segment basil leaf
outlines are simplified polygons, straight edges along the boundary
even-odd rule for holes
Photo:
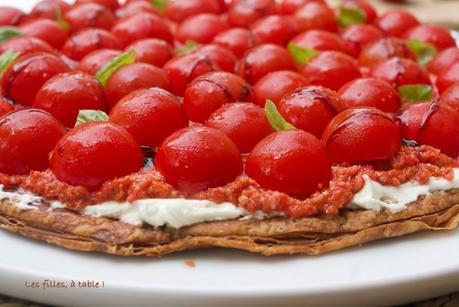
[[[19,57],[20,53],[9,49],[0,55],[0,74],[4,74],[3,73],[14,60]]]
[[[56,10],[55,15],[55,19],[58,24],[63,28],[66,30],[69,30],[70,28],[70,26],[64,18],[63,19],[62,13],[60,7],[57,7]]]
[[[311,48],[305,48],[298,45],[297,44],[289,43],[288,45],[288,49],[291,55],[297,64],[302,65],[306,64],[308,62],[313,58],[317,56],[320,52],[315,49]]]
[[[108,115],[103,111],[97,110],[80,110],[76,121],[75,126],[77,126],[83,123],[95,121],[108,121],[109,119]]]
[[[15,36],[23,35],[22,34],[22,33],[18,28],[11,26],[2,26],[4,27],[0,27],[0,44],[9,39]]]
[[[340,7],[339,9],[338,22],[341,27],[346,27],[357,24],[361,24],[365,23],[366,19],[366,15],[364,11],[362,9],[354,8]]]
[[[96,79],[104,86],[105,86],[112,75],[115,72],[120,68],[126,65],[135,63],[135,53],[133,49],[131,49],[127,52],[125,52],[118,56],[113,59],[106,64],[98,71],[96,75]]]
[[[423,102],[428,101],[432,98],[433,92],[433,90],[431,86],[423,84],[416,84],[412,85],[405,85],[401,86],[398,88],[400,96],[406,101],[413,102]]]
[[[178,48],[176,51],[176,55],[182,55],[189,54],[193,52],[201,46],[200,44],[192,40],[188,40],[182,48]]]
[[[151,0],[152,5],[160,12],[164,12],[168,3],[168,0]]]
[[[266,117],[267,117],[268,121],[272,127],[274,129],[278,131],[283,130],[288,130],[295,129],[295,127],[284,119],[277,109],[276,105],[270,100],[266,100],[266,103],[264,108]]]
[[[437,54],[437,50],[435,46],[431,44],[422,42],[418,40],[414,39],[411,39],[407,41],[407,46],[411,49],[416,56],[417,59],[420,64],[425,65],[429,63],[435,56]]]

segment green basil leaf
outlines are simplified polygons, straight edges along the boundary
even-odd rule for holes
[[[96,77],[103,86],[105,86],[112,75],[116,71],[120,68],[126,65],[135,63],[135,53],[133,49],[128,50],[130,51],[125,52],[118,56],[113,59],[106,64],[97,72]]]
[[[437,50],[435,46],[431,44],[422,42],[418,40],[414,39],[409,39],[407,43],[409,47],[413,52],[416,56],[417,59],[420,64],[425,65],[429,63],[435,56],[437,54]]]
[[[11,26],[2,26],[4,27],[0,27],[0,44],[9,39],[15,36],[23,35],[22,34],[22,33],[18,28]]]
[[[279,112],[277,109],[276,105],[270,100],[266,100],[265,107],[264,106],[265,114],[269,122],[273,129],[277,131],[284,130],[288,130],[295,129],[295,127],[291,124],[287,122]]]
[[[410,102],[423,102],[428,101],[432,98],[433,92],[433,90],[431,86],[423,84],[415,84],[413,85],[405,85],[401,86],[398,88],[399,92],[400,95],[403,100]]]
[[[168,3],[168,0],[151,0],[152,5],[160,12],[164,12]]]
[[[201,46],[200,44],[192,40],[188,40],[182,48],[178,48],[176,51],[176,55],[182,55],[189,54],[193,52]]]
[[[297,64],[302,65],[306,64],[308,62],[313,58],[317,56],[320,52],[315,49],[311,48],[305,48],[298,45],[297,44],[289,43],[288,45],[288,49],[291,55]]]
[[[66,30],[69,30],[70,28],[70,26],[67,21],[63,18],[62,13],[60,7],[57,7],[56,10],[55,15],[55,19],[58,24],[63,28]]]
[[[75,126],[77,126],[83,123],[97,121],[107,121],[109,120],[109,116],[103,111],[97,110],[80,110],[76,121]]]
[[[366,22],[366,16],[365,12],[361,9],[356,8],[340,7],[339,9],[338,22],[341,27],[346,27],[357,24],[362,24]]]
[[[8,50],[6,51],[0,55],[0,74],[4,74],[3,73],[14,60],[19,57],[20,53],[12,50]]]

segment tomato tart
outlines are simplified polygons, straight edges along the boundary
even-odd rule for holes
[[[459,51],[449,31],[441,26],[424,25],[408,12],[395,10],[379,15],[367,1],[344,1],[336,8],[322,1],[231,0],[108,1],[90,0],[69,4],[60,0],[42,0],[28,13],[10,7],[0,7],[0,228],[69,249],[127,256],[156,256],[184,250],[211,247],[241,249],[266,255],[289,254],[320,254],[379,240],[429,230],[453,230],[459,222]]]

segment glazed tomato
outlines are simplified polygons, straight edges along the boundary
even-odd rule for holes
[[[103,89],[99,83],[94,77],[80,73],[66,73],[57,75],[47,81],[36,94],[33,107],[45,110],[57,118],[66,127],[70,128],[74,126],[80,109],[89,109],[106,111],[106,106]]]
[[[169,45],[166,41],[158,39],[152,38],[148,38],[146,39],[138,40],[127,47],[126,50],[134,49],[135,54],[136,58],[136,62],[141,62],[150,64],[159,67],[163,67],[166,62],[171,59],[174,55],[174,51],[171,45]]]
[[[65,55],[74,60],[80,60],[87,55],[95,50],[104,48],[109,49],[121,49],[121,44],[119,40],[111,33],[101,29],[89,28],[78,32],[72,35],[65,43],[62,49],[62,51]]]
[[[17,36],[12,38],[11,38],[1,44],[0,45],[0,54],[8,50],[12,50],[18,52],[22,55],[37,52],[56,53],[52,46],[47,43],[39,38],[24,36]]]
[[[139,170],[143,164],[143,154],[139,146],[133,137],[123,128],[113,123],[96,121],[82,124],[74,128],[65,134],[57,143],[51,155],[50,162],[50,169],[57,179],[68,184],[76,186],[82,186],[90,191],[94,191],[100,188],[104,182],[115,178],[124,176]]]
[[[170,85],[172,93],[176,95],[182,96],[185,90],[187,85],[194,79],[200,75],[209,72],[218,70],[218,67],[207,57],[203,55],[199,54],[189,54],[173,58],[165,64],[163,68],[166,75],[169,80],[172,80]]]
[[[293,17],[296,22],[298,27],[301,32],[314,29],[327,30],[325,31],[336,32],[338,29],[338,25],[334,11],[324,3],[322,2],[313,1],[306,4],[300,8],[294,13]]]
[[[13,105],[5,98],[0,96],[0,117],[14,110],[15,109]]]
[[[205,123],[205,125],[219,130],[225,133],[236,145],[241,153],[249,153],[257,143],[269,134],[273,132],[273,130],[266,118],[263,108],[250,103],[237,102],[224,105],[213,113],[211,115]]]
[[[387,115],[379,110],[371,107],[356,107],[344,111],[334,118],[325,129],[322,140],[333,162],[340,163],[344,163],[367,162],[391,159],[400,148],[401,144],[401,139],[399,129],[392,119]]]
[[[286,48],[272,44],[262,44],[247,51],[244,56],[239,62],[235,70],[237,74],[246,79],[249,83],[254,84],[268,73],[279,70],[295,70],[295,65],[289,53]]]
[[[147,13],[155,15],[159,15],[159,13],[153,5],[147,1],[134,1],[136,2],[131,2],[125,5],[116,11],[115,14],[119,19],[124,19],[129,17],[134,16],[140,13]]]
[[[277,104],[283,96],[295,90],[305,86],[308,83],[305,77],[300,74],[296,72],[290,71],[281,70],[269,73],[263,77],[254,85],[254,88],[257,104],[263,107],[267,99],[272,100],[277,106]]]
[[[366,23],[373,23],[377,16],[377,13],[373,6],[372,6],[367,2],[369,1],[361,0],[345,0],[347,1],[343,1],[342,6],[348,8],[358,9],[362,10],[365,14],[365,19]]]
[[[173,43],[173,37],[168,23],[163,19],[153,14],[145,13],[141,13],[122,20],[115,24],[111,31],[121,42],[124,47],[138,40],[146,38],[156,38],[165,40],[169,43]]]
[[[133,64],[125,65],[114,72],[109,79],[105,87],[105,92],[108,104],[111,109],[119,100],[134,90],[152,87],[159,87],[167,90],[169,87],[169,82],[163,71],[159,67],[144,63],[135,63]]]
[[[271,43],[281,45],[286,45],[294,36],[298,34],[298,29],[296,25],[289,17],[280,15],[272,15],[259,19],[258,21],[251,25],[251,29],[256,39],[260,43]]]
[[[413,105],[398,116],[401,123],[402,138],[415,141],[421,144],[429,145],[438,148],[443,152],[453,157],[459,156],[459,118],[457,112],[445,105],[439,105],[435,103],[422,103]]]
[[[289,15],[293,14],[296,10],[300,8],[306,4],[310,2],[320,2],[324,3],[324,0],[281,0],[279,3],[278,7],[279,11],[280,14]]]
[[[385,13],[379,17],[375,21],[375,25],[385,32],[389,36],[400,36],[406,31],[420,24],[416,17],[410,13],[406,11],[397,9],[393,9]]]
[[[456,83],[447,88],[443,93],[440,98],[441,104],[443,104],[447,105],[453,109],[459,114],[459,83]]]
[[[416,60],[416,55],[413,53],[404,40],[397,38],[389,37],[385,37],[370,43],[363,48],[359,56],[359,61],[360,65],[370,67],[388,59],[395,57]]]
[[[227,49],[232,51],[237,57],[242,57],[247,50],[253,47],[258,43],[255,38],[252,32],[244,28],[232,28],[223,31],[219,33],[213,38],[212,43],[223,47]]]
[[[280,113],[289,123],[293,124],[296,128],[304,130],[319,138],[320,138],[327,124],[334,118],[337,113],[335,107],[339,101],[336,92],[320,86],[309,86],[290,93],[284,96],[278,103],[278,109]]]
[[[243,166],[241,156],[235,144],[222,132],[216,129],[203,126],[194,126],[179,130],[167,138],[162,144],[158,150],[154,163],[155,167],[164,177],[166,182],[178,189],[189,193],[193,193],[210,188],[224,185],[232,181],[242,173]]]
[[[347,49],[345,43],[337,34],[322,30],[311,30],[302,33],[298,35],[291,40],[291,43],[298,45],[305,48],[310,48],[322,51],[329,50],[341,51],[342,52],[347,53]]]
[[[233,0],[230,4],[228,10],[228,21],[232,27],[248,27],[252,24],[259,19],[266,16],[271,15],[276,13],[276,4],[274,0]]]
[[[181,42],[184,43],[191,40],[200,43],[205,44],[211,42],[214,37],[220,32],[228,28],[227,24],[219,15],[206,13],[189,17],[180,23],[176,31],[176,39]]]
[[[300,130],[285,130],[270,134],[257,144],[248,157],[246,165],[246,171],[247,175],[255,180],[263,188],[282,192],[294,195],[305,196],[328,186],[332,177],[330,160],[323,146],[319,140],[310,133]]]
[[[203,55],[207,57],[223,71],[232,72],[234,71],[236,64],[238,59],[237,58],[232,51],[218,45],[213,44],[209,44],[203,46],[196,50],[196,53]]]
[[[174,132],[180,129],[188,126],[188,120],[181,104],[177,97],[163,89],[157,88],[150,88],[148,89],[143,89],[132,92],[119,101],[112,109],[110,113],[110,121],[124,127],[136,139],[139,144],[154,148],[160,145],[163,140]]]
[[[437,75],[441,74],[441,73],[454,64],[458,62],[459,62],[459,49],[454,47],[450,47],[441,51],[428,63],[427,68],[430,73]]]
[[[29,19],[45,18],[55,20],[56,18],[56,11],[59,9],[61,12],[61,14],[65,14],[72,6],[64,0],[41,0],[34,6],[28,16]]]
[[[173,0],[168,2],[164,13],[167,18],[176,22],[180,22],[184,20],[189,17],[205,13],[218,14],[221,12],[220,4],[215,0],[185,0],[187,1],[179,0]]]
[[[57,49],[60,49],[68,38],[68,32],[54,20],[46,19],[35,19],[23,24],[19,27],[22,32],[26,35],[39,38],[48,43],[53,47]]]
[[[459,83],[459,62],[455,63],[451,66],[443,71],[438,77],[436,83],[437,88],[440,93],[441,93],[447,89],[447,88],[456,83]]]
[[[430,24],[422,24],[414,27],[405,32],[402,36],[406,39],[415,39],[422,42],[431,44],[437,48],[437,50],[441,50],[445,49],[449,47],[456,47],[456,43],[454,39],[448,30],[438,25]]]
[[[370,76],[377,79],[381,79],[390,83],[394,87],[398,87],[402,85],[419,84],[431,84],[428,74],[424,68],[420,66],[414,61],[409,59],[399,58],[396,57],[391,59],[381,62],[370,69]]]
[[[87,3],[78,5],[71,8],[64,16],[65,21],[68,23],[72,32],[75,32],[89,27],[98,28],[109,30],[111,29],[115,22],[115,17],[112,12],[108,9],[100,5],[93,3]]]
[[[88,54],[81,59],[76,68],[76,70],[83,72],[87,74],[95,76],[100,69],[111,60],[121,54],[121,51],[112,49],[100,49],[93,51]],[[137,58],[137,53],[136,56]]]
[[[254,93],[250,85],[243,79],[237,75],[225,72],[210,72],[197,77],[193,82],[189,84],[184,93],[184,106],[190,120],[197,122],[203,122],[215,111],[225,104],[238,101],[251,102],[255,101]]]
[[[387,113],[396,113],[400,107],[401,103],[398,93],[390,84],[385,81],[371,78],[359,78],[361,79],[356,79],[346,84],[339,90],[338,94],[340,98],[337,105],[338,112],[340,112],[353,107],[373,107]]]
[[[54,55],[45,53],[32,53],[32,54],[21,56],[11,64],[3,74],[2,83],[2,94],[10,98],[16,103],[26,106],[30,106],[33,102],[36,94],[43,84],[52,77],[57,74],[69,71],[69,67],[61,59]]]
[[[43,170],[47,168],[49,163],[48,155],[53,149],[56,143],[64,134],[65,130],[61,123],[48,113],[44,111],[35,109],[21,109],[7,114],[0,118],[0,172],[10,175],[26,175],[33,170]]]
[[[4,6],[0,6],[0,26],[13,26],[19,24],[26,15],[25,14],[22,10],[12,7]]]
[[[318,85],[327,87],[333,90],[337,90],[346,83],[361,76],[357,61],[348,55],[337,51],[322,51],[320,54],[313,58],[300,69],[310,85]]]
[[[363,48],[370,43],[382,38],[384,35],[382,31],[378,28],[372,25],[368,24],[356,24],[345,28],[341,33],[341,37],[344,41],[348,43],[348,48],[350,48],[350,54],[355,57],[358,57]]]
[[[85,3],[95,3],[105,7],[113,11],[117,10],[120,6],[118,2],[118,0],[76,0],[76,4],[79,5]]]

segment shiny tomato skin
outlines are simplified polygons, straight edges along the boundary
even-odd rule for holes
[[[306,4],[297,10],[293,15],[293,17],[296,22],[300,32],[316,29],[324,30],[331,32],[337,32],[338,28],[338,25],[334,11],[325,3],[314,1],[316,2],[310,2]]]
[[[292,195],[305,196],[313,193],[324,187],[327,187],[332,176],[330,160],[323,146],[319,140],[310,133],[300,130],[284,130],[270,134],[257,144],[248,157],[246,165],[246,172],[248,176],[252,178],[263,188],[271,190],[283,192]]]
[[[61,13],[64,14],[71,8],[70,4],[63,0],[41,0],[35,4],[28,16],[28,19],[45,18],[55,20],[56,16],[56,9],[60,9]]]
[[[65,127],[72,128],[75,124],[79,110],[86,109],[99,110],[106,111],[106,106],[103,88],[100,84],[94,77],[80,73],[66,73],[57,75],[47,81],[40,89],[35,97],[33,107],[47,111],[60,121]]]
[[[121,45],[119,40],[113,35],[111,33],[101,29],[89,28],[78,32],[72,35],[65,43],[62,49],[62,51],[65,55],[74,60],[80,60],[87,55],[92,52],[99,49],[121,49]]]
[[[291,15],[297,10],[306,4],[310,2],[319,2],[324,3],[324,0],[281,0],[278,5],[278,9],[280,14],[289,15]]]
[[[372,67],[370,70],[369,76],[374,78],[379,79],[386,81],[396,88],[402,85],[419,84],[423,84],[430,85],[431,83],[429,76],[426,70],[414,61],[409,59],[401,58],[391,58],[393,59],[386,60]]]
[[[383,80],[368,78],[360,78],[351,81],[343,86],[338,92],[340,98],[337,107],[338,111],[340,112],[353,107],[373,107],[387,113],[394,113],[399,110],[401,103],[400,98],[398,93],[390,84]]]
[[[13,7],[5,6],[0,6],[0,26],[14,26],[18,24],[19,24],[26,15],[22,10]]]
[[[225,133],[236,145],[241,153],[249,153],[257,143],[274,131],[267,120],[264,109],[254,104],[242,102],[236,102],[234,103],[225,104],[212,113],[210,117],[206,120],[205,125],[219,130]]]
[[[213,38],[212,43],[220,46],[232,51],[237,57],[242,57],[246,51],[258,44],[252,32],[247,29],[243,28],[230,28],[219,33]]]
[[[319,51],[333,50],[342,52],[346,53],[347,49],[345,43],[337,34],[322,30],[311,30],[302,33],[294,37],[290,42],[305,48],[315,49]]]
[[[49,160],[48,155],[53,149],[56,143],[64,134],[65,130],[61,123],[50,114],[41,110],[28,108],[11,112],[1,117],[0,118],[0,172],[10,175],[26,175],[33,170],[45,170],[49,164]]]
[[[394,57],[405,58],[413,60],[416,60],[416,56],[410,49],[405,41],[401,39],[393,37],[385,37],[372,42],[366,45],[362,50],[359,56],[359,61],[360,65],[370,67],[389,59]]]
[[[83,72],[87,74],[95,76],[100,69],[111,60],[121,54],[121,51],[112,49],[100,49],[93,51],[88,54],[81,59],[76,68],[76,70]]]
[[[214,0],[185,0],[187,1],[179,0],[173,0],[168,2],[164,13],[167,18],[176,22],[180,22],[184,20],[189,17],[204,13],[219,14],[221,9],[218,1]]]
[[[57,74],[69,71],[69,67],[59,58],[51,54],[41,53],[34,53],[22,56],[21,56],[11,64],[3,74],[2,83],[2,94],[12,99],[15,103],[27,106],[33,105],[32,104],[36,94],[43,84],[52,77]]]
[[[218,45],[214,44],[208,44],[203,46],[196,50],[196,53],[203,55],[207,57],[223,71],[229,72],[233,73],[238,59],[232,51]]]
[[[159,15],[159,13],[153,5],[147,1],[134,1],[136,2],[132,2],[128,3],[116,11],[115,14],[118,19],[125,19],[129,17],[134,16],[140,13],[147,13],[155,15]]]
[[[211,72],[199,76],[190,83],[186,89],[184,95],[184,107],[190,120],[197,122],[203,122],[215,111],[225,104],[238,101],[249,102],[254,102],[255,100],[253,89],[245,80],[235,74],[224,72]]]
[[[155,159],[154,164],[156,168],[164,177],[167,183],[182,191],[189,193],[193,193],[210,188],[224,185],[232,181],[242,173],[243,165],[241,156],[235,144],[222,131],[208,127],[199,125],[182,129],[169,136],[162,144],[158,150]]]
[[[215,36],[220,32],[226,30],[228,27],[227,23],[218,15],[214,14],[205,13],[186,18],[185,20],[180,23],[176,31],[176,39],[181,42],[184,43],[191,40],[200,43],[205,44],[210,43]]]
[[[0,96],[0,117],[14,110],[16,108],[5,98]]]
[[[159,67],[144,63],[133,63],[122,67],[115,71],[109,79],[105,87],[105,92],[109,108],[113,107],[120,99],[135,90],[151,87],[157,87],[169,90],[169,81],[163,71]]]
[[[354,79],[361,77],[361,74],[356,60],[346,54],[336,51],[324,51],[312,59],[301,68],[301,72],[305,77],[309,84],[327,87],[333,90],[337,90],[346,83]]]
[[[0,54],[8,50],[12,50],[18,52],[22,55],[25,55],[30,53],[41,52],[52,53],[56,53],[56,52],[51,45],[41,39],[35,37],[23,36],[17,36],[12,38],[11,38],[4,42],[0,46]]]
[[[22,32],[26,35],[39,38],[48,43],[53,47],[57,49],[60,49],[68,38],[68,32],[61,26],[55,21],[48,19],[35,19],[23,24],[19,27]]]
[[[417,18],[409,12],[404,10],[396,9],[388,11],[377,18],[374,23],[379,28],[384,31],[387,36],[391,36],[402,37],[403,33],[416,26],[420,24]]]
[[[293,71],[282,70],[269,73],[260,79],[254,86],[254,90],[256,98],[257,103],[263,108],[268,98],[276,104],[280,101],[283,96],[307,85],[308,83],[305,77],[298,73]]]
[[[370,107],[354,107],[346,110],[337,115],[329,124],[326,128],[322,137],[322,140],[333,162],[338,163],[372,162],[391,159],[401,147],[401,138],[398,126],[394,122],[389,116],[377,109]]]
[[[320,138],[327,124],[337,115],[336,106],[338,102],[338,97],[336,92],[320,86],[309,86],[304,88],[294,91],[284,96],[278,103],[278,109],[281,115],[290,123],[294,125],[297,129],[301,129],[310,133],[319,138]]]
[[[77,5],[83,4],[86,3],[95,3],[97,4],[105,7],[112,11],[113,11],[117,10],[120,6],[118,0],[78,0],[74,3]]]
[[[351,51],[352,56],[357,58],[364,47],[370,43],[382,38],[385,34],[381,30],[373,25],[369,24],[356,24],[345,28],[340,35],[342,39],[350,45]]]
[[[435,75],[438,75],[456,63],[459,63],[459,49],[455,47],[451,47],[441,51],[428,63],[427,68],[429,72]]]
[[[451,108],[455,110],[459,115],[459,83],[455,83],[457,84],[453,84],[444,91],[440,98],[440,104],[449,106]]]
[[[115,124],[108,122],[95,122],[88,122],[80,125],[67,132],[57,143],[51,155],[50,162],[50,169],[57,179],[68,184],[76,186],[82,186],[91,191],[95,191],[101,187],[105,181],[124,176],[139,170],[143,164],[143,154],[139,146],[133,137],[123,128]]]
[[[234,0],[229,4],[228,13],[228,20],[229,24],[233,27],[243,27],[248,28],[252,24],[263,17],[275,14],[277,10],[275,0]]]
[[[261,44],[247,51],[242,59],[239,61],[235,70],[237,74],[246,79],[249,83],[254,84],[268,73],[279,70],[296,70],[293,60],[286,48],[272,44]]]
[[[123,127],[135,138],[140,145],[148,146],[154,148],[158,147],[164,139],[176,131],[188,126],[188,120],[184,110],[180,102],[176,96],[160,88],[149,88],[134,91],[123,98],[113,107],[110,113],[110,121]]]
[[[80,5],[75,6],[65,13],[64,18],[70,27],[70,31],[75,32],[90,27],[95,28],[99,28],[107,30],[111,29],[115,22],[115,17],[111,11],[103,6],[93,3],[85,3]]]
[[[342,6],[348,8],[358,9],[362,10],[365,14],[366,19],[365,20],[366,23],[370,24],[374,22],[377,17],[377,13],[375,9],[372,5],[370,5],[368,1],[362,0],[356,0],[358,1],[352,0],[347,0],[343,2]]]
[[[251,29],[256,39],[260,43],[269,43],[281,45],[286,45],[294,36],[298,34],[298,29],[296,25],[289,17],[281,15],[271,15],[260,19],[251,25]]]
[[[145,39],[139,40],[126,47],[126,52],[132,48],[134,50],[136,58],[136,62],[141,62],[153,65],[159,67],[163,67],[166,62],[171,59],[174,55],[174,51],[171,45],[169,45],[166,41],[158,39],[152,38]]]
[[[443,71],[438,77],[436,81],[436,85],[439,92],[442,93],[449,87],[454,84],[459,82],[459,62],[456,62],[451,66]]]
[[[456,47],[456,42],[447,29],[438,25],[430,24],[423,24],[414,27],[403,33],[403,37],[406,39],[413,39],[436,46],[437,50],[442,50],[451,47]]]

